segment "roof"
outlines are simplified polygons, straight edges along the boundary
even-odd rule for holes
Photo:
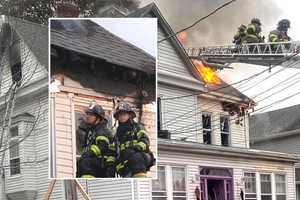
[[[95,23],[90,20],[51,20],[51,45],[59,46],[59,47],[73,51],[78,53],[105,60],[105,61],[113,64],[130,68],[142,71],[153,74],[155,73],[155,58],[141,49],[118,37],[105,29],[99,25]]]
[[[255,115],[251,115],[249,123],[250,129],[250,137],[252,141],[256,141],[261,140],[265,138],[270,138],[268,139],[289,136],[293,134],[300,134],[300,104],[293,106],[273,111]]]
[[[155,3],[151,3],[146,6],[135,11],[129,14],[127,17],[157,17],[159,23],[163,29],[167,34],[167,35],[171,35],[175,33],[174,32],[166,20],[162,15],[159,9],[156,5]],[[212,85],[207,85],[208,92],[209,91],[215,91],[218,93],[224,94],[239,98],[240,100],[244,102],[253,104],[253,100],[248,97],[232,86],[231,86],[224,81],[223,82],[223,79],[221,84],[216,86]],[[182,59],[186,64],[187,67],[191,74],[192,75],[197,79],[204,83],[204,81],[200,74],[198,72],[195,66],[192,61],[189,57],[185,50],[185,49],[180,42],[177,37],[171,37],[169,40],[175,48]]]
[[[282,161],[295,163],[300,161],[300,156],[296,154],[289,154],[285,153],[268,151],[260,150],[245,148],[223,147],[224,146],[212,145],[202,144],[195,142],[188,142],[176,140],[163,139],[159,138],[158,141],[158,151],[160,152],[164,151],[181,153],[190,154],[194,154],[198,155],[200,154],[204,155],[217,156],[228,157],[232,158],[235,157],[240,158],[244,158],[248,160],[253,159],[257,160],[259,159],[263,160],[278,161],[282,162]]]
[[[7,17],[8,21],[8,22],[11,26],[23,40],[25,43],[35,56],[38,61],[48,70],[48,27],[40,24],[38,24],[18,18],[12,17]]]

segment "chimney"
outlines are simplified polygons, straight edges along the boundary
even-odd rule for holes
[[[55,13],[56,17],[79,17],[80,11],[78,5],[72,0],[61,0],[56,2],[56,8]]]

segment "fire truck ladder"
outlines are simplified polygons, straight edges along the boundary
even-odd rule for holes
[[[238,63],[257,64],[255,65],[270,66],[277,65],[283,61],[281,65],[286,66],[290,63],[300,60],[300,55],[294,55],[300,52],[300,41],[293,41],[291,42],[267,43],[251,43],[239,45],[210,46],[208,47],[195,47],[187,48],[186,50],[190,58],[195,59],[202,59],[208,63],[225,64]],[[288,62],[283,62],[287,58]],[[293,57],[289,59],[289,57]]]

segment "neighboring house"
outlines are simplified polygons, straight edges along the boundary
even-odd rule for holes
[[[0,156],[2,160],[3,150],[5,153],[3,168],[0,172],[0,199],[4,200],[8,199],[21,200],[41,199],[43,192],[47,190],[48,165],[48,69],[47,42],[48,30],[46,26],[39,25],[13,17],[1,16],[0,22],[1,36],[1,48],[0,83],[1,87],[0,97],[1,135],[4,136]],[[2,125],[7,124],[3,122],[8,102],[14,102],[14,108],[11,117],[11,125],[4,127],[5,131],[3,132]],[[16,89],[16,97],[14,101],[9,97],[17,81],[18,83]]]
[[[250,144],[251,148],[288,153],[300,154],[300,105],[296,105],[289,107],[274,111],[254,115],[250,117]],[[300,200],[300,163],[296,163],[296,186],[297,200]]]
[[[104,108],[109,119],[109,123],[110,127],[115,127],[115,120],[113,117],[113,113],[121,100],[130,103],[137,114],[136,120],[143,124],[151,141],[150,149],[156,154],[155,113],[155,90],[156,86],[155,69],[155,58],[144,51],[116,36],[102,27],[90,20],[51,20],[51,77],[58,83],[56,92],[51,92],[51,177],[67,178],[76,177],[76,154],[80,156],[79,148],[76,148],[76,131],[80,116],[93,100]],[[155,167],[152,167],[152,172],[147,174],[150,177],[156,177]]]

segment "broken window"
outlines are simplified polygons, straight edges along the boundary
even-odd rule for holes
[[[15,126],[10,129],[10,134],[9,151],[10,169],[10,173],[11,175],[20,174],[20,164],[19,147],[18,129],[18,128],[19,127]]]
[[[276,190],[276,200],[286,200],[286,180],[285,175],[280,174],[276,174],[275,176]]]
[[[157,99],[157,127],[159,132],[162,128],[162,124],[161,113],[161,99],[159,96]]]
[[[185,200],[186,198],[186,185],[185,172],[185,168],[173,167],[172,168],[172,173],[173,191],[173,199],[176,200]]]
[[[257,197],[256,192],[256,174],[254,173],[244,173],[245,185],[245,200],[254,200],[258,199],[255,197]]]
[[[220,119],[220,123],[221,139],[221,145],[224,146],[229,146],[230,142],[230,134],[229,121],[230,121],[228,116],[221,116]]]
[[[202,120],[203,136],[203,143],[206,144],[211,144],[211,136],[212,132],[211,121],[211,115],[209,114],[202,114]]]
[[[272,200],[272,196],[271,179],[271,175],[269,174],[262,174],[260,175],[261,183],[261,200]]]
[[[158,166],[157,171],[157,177],[159,177],[155,180],[152,180],[152,199],[155,200],[167,200],[166,180],[166,173],[165,166]]]
[[[22,73],[21,56],[21,47],[20,38],[18,37],[16,32],[14,31],[12,34],[12,39],[11,43],[9,47],[9,59],[11,74],[13,83],[17,83],[21,81],[22,77]]]

